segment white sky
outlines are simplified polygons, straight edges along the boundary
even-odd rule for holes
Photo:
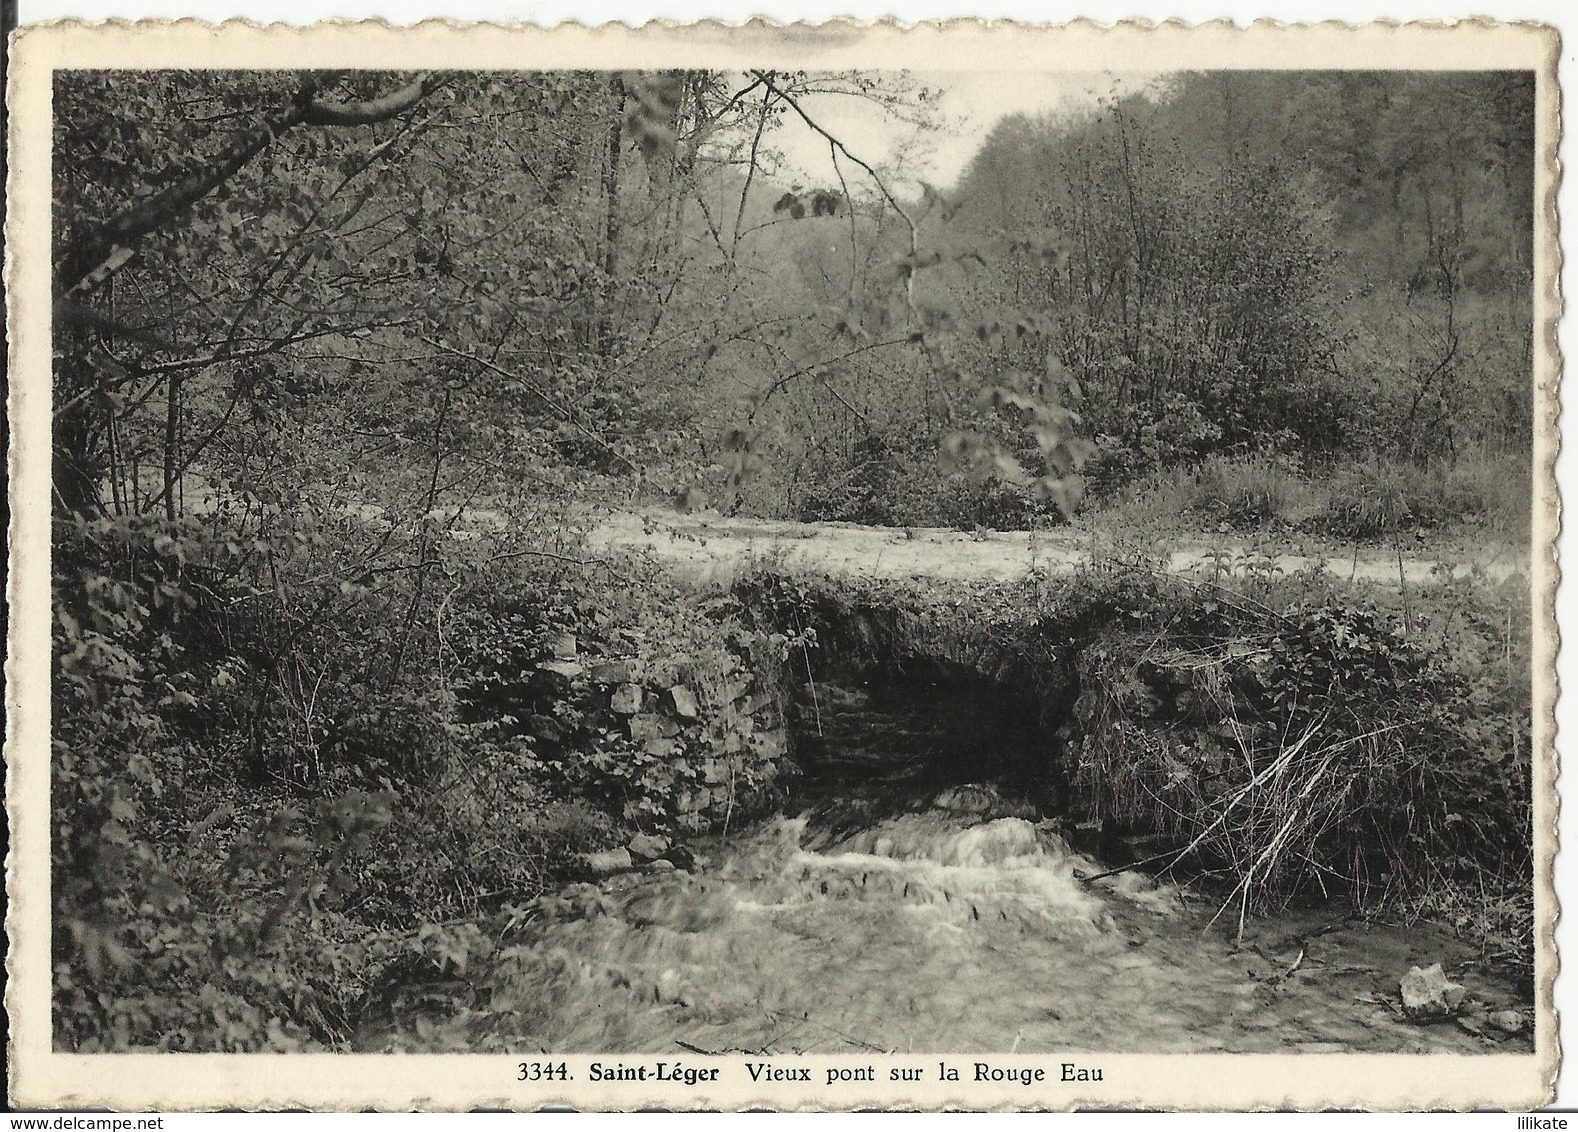
[[[1156,74],[1097,72],[1033,73],[1031,71],[914,73],[913,78],[926,87],[944,92],[936,103],[946,127],[920,136],[910,124],[889,120],[881,109],[860,98],[830,95],[809,96],[800,102],[807,113],[863,160],[880,169],[902,156],[904,168],[897,187],[911,194],[921,178],[944,190],[953,186],[982,141],[1000,119],[1015,114],[1075,113],[1092,108],[1103,98],[1131,93],[1156,81]],[[785,155],[786,167],[776,180],[786,184],[798,178],[807,187],[829,187],[837,185],[827,142],[789,113],[773,144]],[[859,192],[853,179],[863,176],[858,168],[841,161],[852,191]]]

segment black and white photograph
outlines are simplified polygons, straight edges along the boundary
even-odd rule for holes
[[[281,1068],[322,1053],[394,1078],[463,1063],[472,1094],[512,1106],[845,1107],[1134,1103],[1207,1063],[1227,1096],[1235,1056],[1275,1055],[1274,1099],[1540,1104],[1555,1069],[1551,939],[1554,438],[1553,33],[1481,25],[1404,52],[1268,33],[1191,56],[1189,29],[1068,45],[950,27],[919,45],[894,29],[738,27],[533,40],[397,53],[398,30],[340,28],[323,56],[238,26],[176,48],[88,25],[21,34],[12,92],[36,123],[13,157],[11,269],[14,364],[12,511],[44,541],[13,578],[11,665],[37,693],[8,734],[13,837],[37,879],[12,958],[28,972],[36,1096],[49,1063],[87,1056],[131,1094],[179,1107],[181,1054],[276,1055],[252,1103],[335,1104]]]

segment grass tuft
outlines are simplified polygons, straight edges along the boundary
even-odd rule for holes
[[[1421,466],[1408,462],[1384,459],[1307,466],[1288,456],[1211,457],[1197,465],[1156,471],[1095,510],[1104,519],[1136,527],[1292,531],[1352,540],[1384,539],[1408,530],[1468,528],[1508,542],[1526,542],[1530,532],[1532,487],[1529,467],[1501,456],[1472,451],[1453,461]]]

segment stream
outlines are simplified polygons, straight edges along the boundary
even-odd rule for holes
[[[693,844],[694,864],[625,873],[567,890],[499,956],[489,976],[492,1000],[516,1021],[509,1048],[555,1052],[857,1053],[862,1052],[1527,1052],[1528,1034],[1471,1033],[1450,1020],[1422,1026],[1403,1019],[1396,1005],[1398,980],[1412,966],[1438,962],[1490,1011],[1521,1005],[1513,985],[1478,967],[1465,947],[1440,929],[1366,924],[1338,904],[1248,920],[1242,940],[1232,911],[1207,928],[1221,900],[1126,870],[1092,881],[1106,866],[1079,852],[1008,789],[960,779],[1014,775],[979,752],[1014,738],[970,723],[970,713],[940,700],[919,712],[913,695],[894,705],[865,690],[823,686],[806,752],[807,777],[790,814]],[[373,1048],[403,1046],[385,1031]]]

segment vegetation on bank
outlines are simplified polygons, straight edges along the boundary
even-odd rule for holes
[[[587,852],[737,826],[788,799],[794,773],[784,729],[788,685],[815,681],[826,664],[878,667],[926,657],[968,666],[1041,706],[1047,744],[1015,780],[1043,784],[1034,800],[1050,815],[1099,818],[1127,832],[1153,835],[1163,864],[1251,914],[1317,895],[1371,913],[1442,918],[1496,959],[1527,965],[1532,948],[1528,593],[1524,582],[1443,581],[1411,595],[1262,570],[1195,582],[1115,559],[1071,577],[945,587],[760,575],[728,595],[681,589],[642,567],[505,559],[448,577],[442,591],[392,586],[385,618],[369,617],[364,595],[349,600],[317,548],[298,548],[280,597],[179,579],[173,569],[185,540],[114,543],[106,530],[82,530],[76,553],[133,562],[135,585],[86,571],[61,603],[55,741],[57,1042],[68,1048],[280,1049],[344,1045],[369,1020],[418,1005],[422,986],[453,997],[465,971],[495,954],[496,932],[587,873]],[[404,641],[409,668],[392,688],[368,688],[364,673],[387,678]],[[327,572],[317,592],[298,586]]]
[[[1159,528],[1196,532],[1230,530],[1314,535],[1342,541],[1388,543],[1430,532],[1466,536],[1504,546],[1520,556],[1528,550],[1533,510],[1532,469],[1524,456],[1462,455],[1451,461],[1420,465],[1381,458],[1310,464],[1296,458],[1260,456],[1211,458],[1197,465],[1177,467],[1138,479],[1090,507],[1089,520],[1104,527],[1140,531]]]
[[[246,587],[182,561],[207,544],[189,525],[140,538],[104,523],[76,529],[65,549],[84,567],[58,591],[54,749],[56,1042],[64,1048],[257,1049],[341,1044],[400,985],[456,969],[488,941],[480,925],[588,875],[586,854],[646,836],[654,857],[674,838],[743,824],[782,803],[790,776],[780,680],[791,639],[747,624],[736,601],[682,590],[636,560],[611,569],[572,560],[486,554],[426,586],[409,572],[383,582],[375,604],[323,542],[293,544],[268,587]]]
[[[1121,531],[1133,539],[1143,534],[1195,537],[1205,533],[1252,532],[1310,536],[1340,542],[1390,543],[1429,532],[1493,542],[1519,555],[1527,553],[1533,513],[1532,468],[1524,456],[1465,453],[1454,459],[1420,464],[1379,455],[1357,460],[1310,460],[1294,455],[1221,455],[1159,469],[1087,495],[1073,518],[1074,526]],[[850,521],[880,526],[1015,530],[1061,526],[1066,520],[1054,507],[1000,482],[982,481],[962,473],[937,477],[923,453],[908,459],[866,463],[841,486],[844,493],[835,503],[819,496],[801,509],[802,519]]]
[[[1300,901],[1331,901],[1364,914],[1440,918],[1475,943],[1486,958],[1526,965],[1532,961],[1532,721],[1529,705],[1530,638],[1528,581],[1444,580],[1409,594],[1340,581],[1318,570],[1285,576],[1270,560],[1201,578],[1169,575],[1143,559],[1114,556],[1068,577],[1034,577],[1015,583],[916,583],[870,579],[763,576],[745,589],[779,618],[818,625],[820,647],[800,679],[822,672],[875,674],[945,664],[983,677],[1014,695],[1040,728],[1040,741],[998,768],[1070,828],[1087,819],[1152,847],[1145,867],[1200,884],[1235,922]]]

